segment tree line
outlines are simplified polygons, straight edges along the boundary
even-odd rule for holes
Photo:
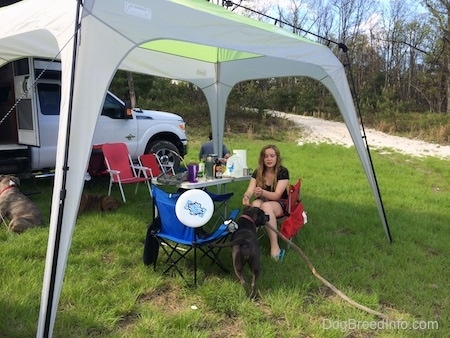
[[[386,1],[364,0],[288,0],[278,3],[274,8],[273,1],[244,0],[238,3],[230,3],[228,9],[238,11],[245,15],[276,24],[295,33],[320,42],[328,44],[346,67],[349,79],[363,110],[368,113],[393,112],[430,112],[450,114],[450,0],[396,0]],[[348,50],[345,54],[339,46],[347,46]]]

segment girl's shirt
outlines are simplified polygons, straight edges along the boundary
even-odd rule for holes
[[[289,173],[288,169],[282,166],[281,166],[279,171],[277,175],[277,181],[284,180],[289,180]],[[269,186],[270,185],[265,185],[263,189],[271,192],[275,191],[275,187],[273,185]],[[285,190],[282,195],[281,199],[287,199],[288,197],[288,195],[287,190]],[[251,177],[256,179],[257,171],[258,170],[255,170],[252,175],[253,176]]]

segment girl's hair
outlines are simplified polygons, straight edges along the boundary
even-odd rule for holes
[[[281,166],[281,157],[280,152],[277,146],[275,145],[266,145],[261,149],[259,158],[258,162],[258,166],[256,178],[256,186],[264,188],[266,187],[264,177],[266,169],[264,163],[265,151],[268,149],[273,149],[275,152],[277,159],[274,170],[275,170],[275,175],[273,184],[271,188],[272,191],[275,191],[277,183],[277,178],[279,170]]]

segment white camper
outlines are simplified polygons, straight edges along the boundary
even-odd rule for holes
[[[0,68],[0,174],[13,174],[28,175],[38,171],[46,173],[55,167],[61,95],[61,62],[28,57],[20,59],[9,63]],[[93,145],[111,142],[125,142],[133,159],[142,154],[152,152],[157,153],[166,163],[178,167],[180,159],[176,154],[182,157],[186,154],[187,139],[185,131],[185,123],[181,116],[170,113],[137,109],[127,109],[125,103],[109,91],[105,98],[102,112],[98,119],[93,141]]]

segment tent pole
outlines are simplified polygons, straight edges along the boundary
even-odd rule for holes
[[[384,221],[383,225],[384,225],[385,232],[389,243],[392,243],[392,239],[389,227],[388,222],[383,203],[379,186],[374,167],[366,134],[365,130],[362,116],[360,106],[358,93],[356,91],[356,87],[354,81],[353,74],[351,68],[351,64],[348,53],[348,49],[346,45],[342,43],[339,43],[338,46],[344,53],[347,59],[347,65],[349,69],[349,75],[352,89],[356,104],[356,110],[357,110],[363,135],[362,137],[364,141],[366,148],[369,160],[377,191],[380,201],[382,213]]]
[[[81,26],[80,12],[82,7],[82,0],[77,0],[77,8],[75,22],[71,75],[70,86],[70,92],[68,110],[67,133],[65,146],[64,163],[62,170],[63,174],[62,179],[62,187],[60,193],[60,201],[58,214],[58,218],[53,255],[52,264],[51,275],[49,283],[49,291],[45,316],[45,321],[43,333],[44,337],[51,337],[52,335],[50,328],[52,321],[52,313],[57,310],[53,306],[55,287],[56,274],[58,265],[58,256],[61,240],[61,232],[66,194],[67,171],[69,170],[68,165],[68,159],[69,149],[73,99],[75,71],[77,53],[78,37]]]

